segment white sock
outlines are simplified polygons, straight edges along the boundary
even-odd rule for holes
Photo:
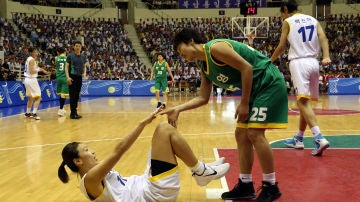
[[[275,172],[267,174],[263,174],[263,181],[268,182],[272,185],[275,185],[276,181],[275,174]]]
[[[241,172],[239,177],[242,182],[247,183],[252,182],[252,174],[241,174]]]
[[[31,108],[27,108],[26,113],[31,113]]]
[[[297,135],[299,137],[303,137],[305,132],[306,131],[298,130]]]
[[[316,136],[320,134],[320,128],[317,126],[315,126],[311,128],[311,133],[312,131],[313,136]]]
[[[33,108],[33,113],[36,114],[37,112],[37,108]]]
[[[205,167],[204,163],[198,160],[197,164],[193,167],[191,167],[191,171],[196,173],[197,174],[201,175],[202,174],[204,173]]]

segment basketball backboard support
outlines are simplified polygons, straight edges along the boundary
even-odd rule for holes
[[[254,34],[256,38],[268,38],[269,28],[269,17],[252,17],[246,16],[248,17],[234,17],[231,19],[232,25],[232,38],[235,39],[245,39],[249,37],[247,36],[253,36]]]

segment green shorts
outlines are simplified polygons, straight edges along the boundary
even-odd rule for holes
[[[67,96],[69,96],[69,88],[66,78],[60,78],[56,80],[57,84],[56,89],[57,89],[56,93],[57,91],[57,94]]]
[[[165,78],[156,78],[155,81],[155,91],[159,91],[161,90],[163,92],[169,92],[167,81],[167,80],[166,76]]]
[[[261,128],[268,129],[275,128],[286,128],[288,121],[288,96],[285,83],[283,76],[279,70],[274,66],[270,65],[264,72],[261,77],[253,81],[253,85],[249,105],[249,116],[247,121],[239,123],[237,123],[237,127],[242,128]]]

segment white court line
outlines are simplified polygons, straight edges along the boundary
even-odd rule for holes
[[[70,142],[59,142],[57,143],[48,144],[30,145],[20,146],[16,147],[0,148],[0,151],[2,151],[20,149],[28,148],[41,147],[49,146],[62,145],[69,143]],[[181,134],[184,136],[195,136],[214,135],[226,135],[224,134],[233,135],[235,131],[230,131],[228,132],[223,132],[207,133],[187,134]],[[124,138],[106,138],[104,139],[82,140],[78,140],[78,142],[94,142],[107,141],[111,141],[123,139]],[[279,131],[272,130],[268,130],[267,133],[292,133],[297,132],[297,130],[292,131],[281,129],[279,129]],[[349,131],[356,132],[360,132],[360,130],[321,130],[329,132],[334,131],[338,131],[351,132]],[[152,138],[152,134],[148,136],[143,136],[137,138],[141,139],[145,139]],[[270,144],[274,143],[275,142],[284,140],[285,139],[281,139],[279,140],[271,141]],[[357,134],[341,134],[344,135],[359,135]],[[328,136],[340,136],[338,135],[325,135]]]
[[[222,188],[206,188],[206,198],[209,199],[221,199],[221,194],[229,190],[226,180],[225,176],[221,178],[220,177],[221,187]],[[219,159],[219,156],[217,148],[213,148],[214,155],[216,160]]]

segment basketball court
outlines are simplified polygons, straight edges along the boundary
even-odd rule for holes
[[[57,169],[61,162],[61,151],[65,144],[72,141],[79,141],[85,143],[96,152],[98,159],[103,159],[114,147],[137,123],[154,110],[156,103],[155,97],[82,97],[79,106],[79,114],[84,117],[79,120],[71,120],[68,116],[70,110],[68,103],[64,108],[68,111],[66,117],[58,117],[57,112],[57,102],[42,102],[38,114],[42,119],[38,121],[24,118],[25,106],[6,108],[1,108],[0,131],[0,156],[1,160],[0,167],[3,174],[0,183],[1,188],[0,201],[8,202],[19,201],[49,201],[74,202],[87,201],[78,189],[79,177],[75,174],[70,174],[70,180],[69,184],[64,184],[57,178]],[[355,202],[359,201],[360,193],[358,188],[360,184],[358,166],[360,140],[360,95],[351,95],[347,96],[322,96],[319,101],[313,105],[317,114],[319,124],[323,134],[330,140],[331,146],[321,157],[311,157],[312,139],[308,129],[305,134],[305,150],[285,149],[281,141],[296,134],[299,116],[294,97],[289,96],[289,123],[287,129],[267,131],[266,136],[274,149],[277,176],[280,188],[283,195],[278,201],[293,202],[314,201],[321,202],[336,202],[340,201]],[[212,97],[208,105],[189,111],[180,114],[178,124],[178,130],[183,134],[197,156],[207,162],[212,161],[221,156],[226,157],[226,161],[231,163],[231,168],[226,177],[212,182],[205,187],[198,187],[189,170],[183,163],[179,161],[181,186],[178,201],[186,201],[201,202],[205,201],[220,202],[219,195],[235,185],[238,175],[238,169],[234,137],[235,121],[233,116],[240,97]],[[125,176],[143,173],[147,159],[153,132],[157,124],[168,119],[160,115],[143,132],[139,138],[113,169]],[[191,96],[169,96],[168,107],[174,106],[189,100]],[[261,172],[256,159],[253,174],[256,188],[261,185]]]

